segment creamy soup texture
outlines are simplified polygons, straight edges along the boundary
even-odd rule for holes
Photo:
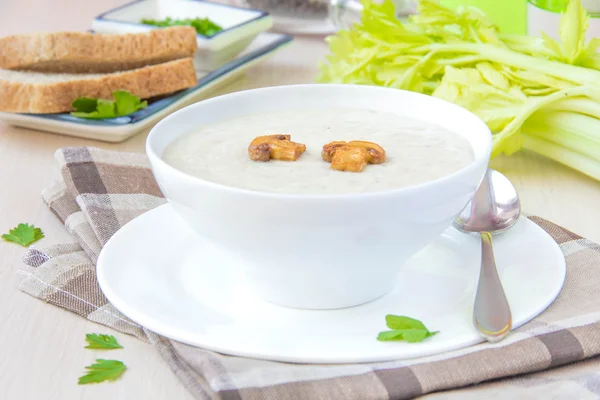
[[[436,125],[388,113],[354,109],[324,110],[302,110],[287,112],[248,115],[204,126],[177,139],[166,148],[162,158],[170,165],[188,174],[220,184],[259,191],[295,194],[343,194],[372,192],[405,187],[436,179],[461,169],[475,159],[469,142],[459,135]],[[325,143],[341,141],[364,140],[380,144],[386,150],[387,162],[379,165],[367,165],[363,171],[356,173],[331,170],[329,164],[321,159],[321,149]],[[290,134],[292,141],[305,144],[307,149],[298,160],[293,162],[280,161],[256,162],[248,158],[248,146],[255,137],[272,134]]]

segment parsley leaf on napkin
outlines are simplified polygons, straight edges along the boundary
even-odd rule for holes
[[[89,366],[86,366],[87,373],[79,378],[78,383],[79,384],[99,383],[105,381],[115,381],[124,373],[127,368],[121,361],[113,360],[97,359],[95,363]]]
[[[122,349],[123,347],[118,343],[116,339],[113,335],[99,334],[91,333],[93,334],[86,334],[86,342],[89,344],[84,348],[89,349],[102,349],[106,350],[113,349]]]
[[[40,228],[37,228],[32,225],[20,223],[18,226],[10,230],[8,234],[3,234],[2,237],[5,241],[13,242],[21,245],[27,247],[31,244],[43,238],[44,235]]]
[[[143,101],[138,97],[126,91],[113,91],[114,101],[110,100],[82,97],[73,101],[72,105],[75,111],[70,114],[76,117],[90,119],[101,119],[114,118],[129,115],[139,110],[147,107],[147,101]]]
[[[389,331],[383,331],[379,333],[377,340],[382,341],[405,341],[411,343],[420,342],[438,333],[438,331],[432,332],[431,333],[421,321],[406,316],[386,315],[386,326],[392,330]]]

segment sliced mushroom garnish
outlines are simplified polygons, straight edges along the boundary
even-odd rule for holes
[[[299,158],[301,154],[305,152],[306,148],[305,144],[296,143],[291,141],[291,135],[276,134],[278,135],[268,135],[255,138],[251,143],[248,149],[249,158],[254,161],[261,161],[265,162],[271,159],[286,161],[295,161]]]
[[[321,155],[322,155],[323,160],[331,163],[333,159],[333,157],[337,149],[341,147],[349,145],[348,144],[348,143],[344,141],[334,141],[323,146]]]
[[[350,146],[355,146],[364,148],[368,150],[371,157],[368,161],[368,163],[373,164],[383,164],[386,160],[386,153],[384,149],[376,143],[365,141],[351,141],[347,144]]]
[[[322,153],[323,160],[331,163],[331,168],[340,171],[361,172],[367,164],[381,164],[385,162],[386,158],[385,150],[380,146],[375,143],[363,141],[349,141],[351,142],[336,141],[323,146]]]

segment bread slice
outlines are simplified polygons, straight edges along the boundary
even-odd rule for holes
[[[192,58],[187,58],[128,71],[109,74],[48,74],[36,72],[28,72],[4,70],[0,70],[0,111],[23,113],[37,113],[41,114],[67,112],[72,110],[72,102],[79,97],[86,97],[112,99],[112,92],[119,90],[125,90],[143,99],[170,93],[197,85],[197,79]]]
[[[0,69],[24,70],[44,72],[81,73],[106,73],[133,69],[193,56],[197,49],[196,32],[193,27],[174,27],[153,30],[145,33],[123,34],[97,34],[82,32],[70,32],[42,33],[12,36],[0,38]]]

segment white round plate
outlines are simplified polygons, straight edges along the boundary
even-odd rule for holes
[[[397,286],[388,294],[372,302],[352,308],[327,311],[298,310],[277,306],[263,301],[248,290],[245,283],[243,268],[232,258],[199,239],[167,204],[146,213],[127,224],[114,235],[105,246],[98,259],[97,274],[101,288],[111,303],[129,318],[151,330],[174,340],[226,354],[299,363],[338,363],[371,362],[412,358],[435,354],[472,345],[482,341],[470,322],[480,260],[480,243],[478,237],[464,234],[450,228],[433,243],[410,260],[399,276]],[[538,315],[552,303],[562,288],[566,271],[564,257],[557,244],[540,227],[523,217],[513,229],[495,238],[494,244],[498,268],[513,312],[514,326],[518,327]],[[386,329],[384,318],[386,314],[404,315],[422,320],[429,329],[441,332],[421,343],[381,342],[375,340],[378,332]]]

